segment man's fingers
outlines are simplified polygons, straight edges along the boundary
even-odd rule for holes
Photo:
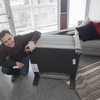
[[[24,65],[22,65],[18,67],[21,69]]]
[[[35,46],[34,41],[30,41],[25,47],[25,48],[29,48],[31,52],[35,49]]]
[[[21,69],[24,65],[23,63],[17,62],[17,66]]]
[[[27,46],[26,44],[25,48],[29,48],[28,44]]]

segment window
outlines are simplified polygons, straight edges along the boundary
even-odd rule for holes
[[[10,31],[9,22],[8,24],[8,19],[5,9],[4,1],[2,0],[0,0],[0,31],[4,29],[9,29]]]
[[[50,3],[50,0],[40,0],[40,3]]]
[[[36,30],[43,32],[41,33],[53,32],[57,31],[55,32],[61,31],[69,29],[67,28],[75,27],[78,20],[80,19],[84,19],[85,17],[86,0],[51,0],[16,0],[4,0],[5,1],[6,7],[4,4],[3,0],[1,0],[0,1],[0,18],[3,20],[0,20],[0,28],[2,29],[6,28],[7,29],[15,30],[14,32],[17,34],[22,34],[27,33],[31,31]],[[11,6],[11,10],[7,11],[7,13],[6,15],[5,7],[8,9],[10,8]],[[9,22],[9,20],[10,17],[12,17],[12,20],[11,18]],[[10,2],[10,4],[6,4]],[[10,6],[7,8],[6,6],[8,6]],[[10,21],[11,21],[13,22],[10,23]],[[10,24],[10,29],[9,27]],[[68,2],[69,1],[71,2]]]
[[[13,11],[13,16],[15,28],[17,33],[24,31],[27,31],[32,28],[31,18],[30,11],[28,10],[22,10],[18,11],[15,11],[17,12]]]
[[[17,0],[10,0],[10,5],[13,6],[17,6],[28,5],[29,4],[29,0],[19,0],[21,1]]]
[[[52,2],[52,0],[33,0],[31,1],[33,2],[29,2],[32,0],[21,0],[22,1],[14,0],[10,0],[10,3],[13,17],[15,28],[17,34],[25,33],[33,30],[37,30],[42,32],[42,33],[54,31],[56,30],[56,32],[58,27],[57,26],[58,23],[57,22],[57,0],[53,0],[56,2]]]

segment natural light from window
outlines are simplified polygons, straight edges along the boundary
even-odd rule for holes
[[[37,30],[42,32],[43,33],[53,31],[57,31],[57,0],[52,0],[52,2],[49,0],[32,0],[30,3],[29,0],[19,0],[21,1],[15,0],[10,0],[11,10],[12,8],[12,13],[14,21],[14,22],[16,33],[20,34],[28,31]]]
[[[58,6],[60,9],[60,5],[58,4],[58,0],[19,0],[9,0],[10,2],[11,9],[13,21],[15,29],[15,33],[18,34],[23,34],[36,30],[41,31],[41,33],[55,32],[56,31],[60,30],[59,26],[61,26],[58,24],[62,24],[60,22],[60,16]],[[86,0],[69,0],[69,13],[65,15],[69,15],[66,18],[68,17],[68,28],[76,27],[77,25],[77,21],[79,20],[83,20],[85,17]],[[10,30],[11,29],[8,17],[5,9],[5,5],[3,0],[0,0],[0,31],[4,29],[6,29]],[[8,0],[4,0],[6,1]]]

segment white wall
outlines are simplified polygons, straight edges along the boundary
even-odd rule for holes
[[[86,0],[69,0],[69,28],[72,27],[76,27],[77,25],[77,21],[80,20],[84,20],[85,16],[86,2]]]
[[[89,12],[89,16],[91,20],[100,20],[100,0],[90,0],[90,5]]]

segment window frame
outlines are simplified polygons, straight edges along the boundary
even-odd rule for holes
[[[10,26],[11,32],[14,34],[12,35],[16,35],[16,33],[13,19],[12,14],[12,10],[10,9],[17,10],[21,10],[30,9],[32,11],[33,8],[34,8],[34,6],[38,7],[41,5],[35,5],[33,6],[32,4],[32,0],[29,0],[30,4],[28,5],[22,6],[24,7],[20,6],[18,8],[14,7],[11,7],[10,4],[9,0],[4,0],[5,8],[6,8],[6,12],[8,17],[8,21]],[[61,0],[57,0],[57,7],[58,11],[57,12],[57,19],[58,25],[57,26],[58,30],[54,31],[51,31],[44,34],[52,34],[60,32],[69,30],[68,27],[69,27],[68,22],[69,24],[69,1],[71,0],[67,0],[67,8],[66,15],[67,13],[66,25],[66,29],[61,29]],[[85,18],[88,14],[89,8],[88,6],[90,2],[89,1],[91,0],[89,0],[86,5],[86,9]],[[31,19],[33,15],[33,12],[32,12],[31,13]],[[34,23],[33,24],[32,22],[32,27],[34,27]],[[32,19],[32,21],[33,23],[34,19]],[[42,7],[44,5],[43,3]],[[40,0],[37,1],[39,2]]]

